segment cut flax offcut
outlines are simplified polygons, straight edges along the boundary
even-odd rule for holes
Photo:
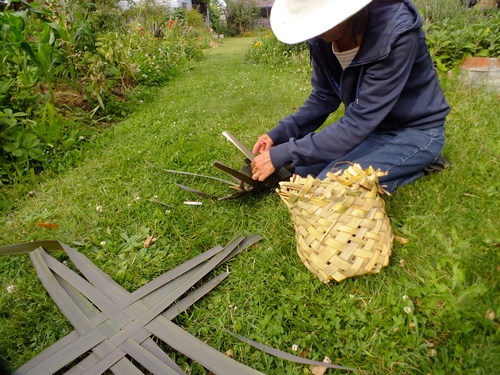
[[[281,182],[277,192],[288,207],[294,223],[298,254],[305,266],[325,283],[334,280],[338,282],[350,277],[379,272],[383,266],[388,265],[394,237],[385,208],[385,203],[381,196],[385,191],[379,186],[378,177],[387,174],[371,167],[364,171],[359,164],[354,164],[345,170],[334,173],[330,172],[324,180],[315,179],[311,176],[305,178],[295,175],[288,182]]]

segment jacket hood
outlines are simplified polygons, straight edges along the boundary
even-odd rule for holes
[[[423,22],[418,10],[412,2],[408,0],[374,0],[369,6],[369,19],[360,49],[351,65],[365,64],[379,60],[388,56],[395,40],[402,34],[411,30],[419,29],[423,26]],[[320,43],[327,43],[317,37],[308,41],[313,45]]]
[[[373,3],[370,9],[369,23],[367,29],[369,32],[364,34],[364,40],[360,49],[363,48],[364,52],[359,54],[360,59],[353,62],[362,64],[377,60],[385,57],[390,53],[391,47],[395,40],[402,34],[409,31],[421,28],[423,22],[417,9],[412,2],[406,0],[402,1],[378,0]]]

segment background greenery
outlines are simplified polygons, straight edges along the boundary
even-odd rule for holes
[[[96,127],[111,123],[130,113],[134,103],[140,102],[148,88],[164,84],[192,66],[192,62],[201,57],[203,51],[213,40],[213,32],[204,22],[203,17],[197,10],[179,11],[171,15],[165,9],[147,2],[124,12],[117,9],[117,1],[99,0],[94,2],[80,1],[49,1],[41,4],[18,1],[0,13],[0,53],[2,68],[0,75],[0,184],[18,181],[43,169],[62,170],[81,160],[81,150],[86,143],[93,140]]]
[[[203,206],[186,206],[182,202],[200,199],[178,189],[173,183],[180,182],[218,195],[229,191],[222,184],[193,177],[168,174],[146,164],[147,160],[161,167],[225,177],[210,165],[215,159],[239,168],[243,156],[220,134],[227,129],[250,147],[258,136],[303,102],[309,93],[309,65],[294,54],[290,63],[265,58],[258,64],[247,59],[260,39],[273,40],[264,33],[258,41],[246,38],[225,39],[223,44],[207,51],[203,60],[194,62],[192,70],[157,88],[154,97],[142,95],[130,114],[115,126],[101,130],[81,148],[78,162],[60,172],[48,168],[36,176],[1,188],[0,245],[42,239],[57,239],[74,246],[130,291],[217,243],[226,244],[236,233],[261,234],[264,240],[230,262],[231,276],[175,322],[222,352],[232,351],[236,359],[268,374],[308,374],[308,368],[272,358],[226,335],[222,327],[289,352],[297,345],[297,353],[319,361],[328,355],[334,362],[373,374],[494,374],[499,367],[498,218],[498,97],[489,91],[473,89],[452,78],[443,78],[442,86],[453,109],[448,117],[445,156],[453,162],[453,168],[421,179],[385,199],[395,233],[411,240],[407,245],[395,244],[390,265],[377,275],[346,280],[339,284],[322,284],[309,273],[296,255],[293,228],[285,206],[275,193],[218,202],[203,199]],[[0,257],[0,355],[15,369],[72,329],[46,294],[27,256]],[[189,374],[204,374],[205,370],[178,354],[176,359]],[[158,238],[149,249],[142,246],[149,233]],[[150,200],[157,200],[176,206],[170,209]],[[57,224],[55,229],[40,227],[37,223]],[[62,254],[53,254],[64,261]]]
[[[457,72],[462,61],[468,56],[491,57],[498,57],[500,53],[500,35],[497,31],[500,27],[500,14],[497,9],[482,9],[479,5],[473,8],[468,8],[458,1],[452,0],[443,1],[439,0],[416,0],[415,3],[419,9],[423,18],[429,49],[437,70],[442,74],[450,71]],[[282,43],[270,32],[262,30],[253,46],[249,51],[248,57],[255,62],[265,62],[278,67],[285,65],[306,65],[308,52],[305,43],[290,45]]]

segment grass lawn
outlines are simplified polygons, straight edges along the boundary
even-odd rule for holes
[[[467,89],[451,81],[442,83],[452,108],[447,125],[446,157],[454,163],[453,168],[421,179],[385,199],[395,234],[410,239],[407,245],[395,243],[390,265],[377,275],[349,279],[339,283],[322,284],[307,271],[296,254],[292,224],[286,208],[276,193],[254,195],[226,201],[213,201],[197,197],[174,186],[175,181],[219,195],[230,193],[224,184],[189,176],[168,174],[145,163],[150,161],[159,167],[227,177],[211,166],[214,159],[239,169],[243,155],[220,134],[227,129],[248,146],[306,99],[309,91],[309,76],[303,72],[246,63],[244,54],[252,39],[225,39],[222,45],[207,52],[206,58],[191,71],[165,87],[127,119],[103,132],[80,165],[59,175],[44,174],[20,187],[2,189],[3,211],[0,218],[0,245],[53,238],[74,246],[131,292],[169,269],[219,243],[223,245],[238,233],[262,235],[263,241],[230,261],[231,276],[176,320],[177,324],[222,352],[232,350],[235,359],[267,374],[309,374],[309,368],[273,358],[231,337],[221,329],[225,328],[288,352],[295,346],[310,359],[322,360],[326,355],[336,364],[360,369],[369,374],[494,374],[500,369],[499,329],[498,174],[498,97],[485,91]],[[14,369],[73,329],[47,296],[27,255],[0,257],[0,354]],[[190,374],[205,374],[206,370],[177,354],[177,362]],[[149,249],[142,248],[148,233],[158,238]],[[184,206],[183,201],[202,200],[203,206]],[[37,222],[57,224],[55,229],[38,227]],[[151,198],[176,206],[168,209]]]

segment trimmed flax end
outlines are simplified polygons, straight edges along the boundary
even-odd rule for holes
[[[309,176],[305,178],[294,175],[290,181],[281,182],[277,192],[286,204],[291,214],[294,225],[297,242],[297,252],[304,265],[324,283],[334,280],[338,282],[350,277],[380,272],[381,268],[388,265],[394,238],[388,217],[385,211],[385,202],[380,196],[386,192],[379,185],[378,178],[387,173],[371,168],[364,170],[357,164],[352,164],[346,170],[334,173],[330,172],[323,181]]]

